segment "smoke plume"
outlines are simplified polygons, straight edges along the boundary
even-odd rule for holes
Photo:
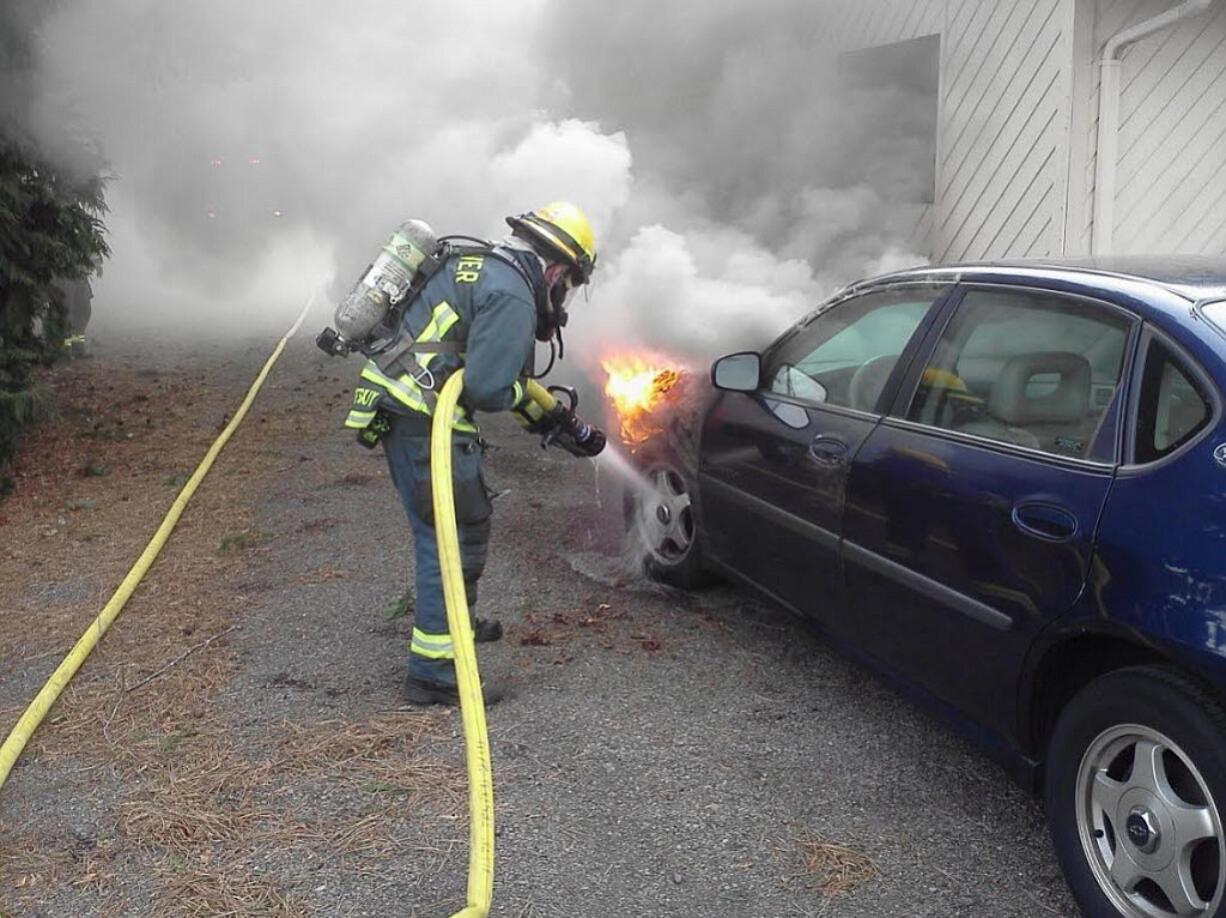
[[[627,341],[647,330],[656,341],[697,361],[724,351],[760,346],[840,285],[859,277],[925,261],[913,237],[924,194],[922,109],[915,97],[926,75],[905,73],[890,88],[850,83],[833,38],[855,4],[834,1],[776,0],[755,4],[683,2],[663,6],[640,0],[611,4],[591,0],[556,3],[547,30],[549,46],[562,51],[562,110],[579,111],[630,138],[636,173],[634,196],[618,223],[617,256],[594,294],[602,332]],[[596,41],[567,40],[567,36],[600,36]]]
[[[913,197],[914,171],[905,136],[885,143],[862,128],[864,110],[887,108],[905,122],[910,100],[879,92],[850,101],[826,42],[841,9],[833,1],[775,0],[758,4],[573,0],[470,3],[461,16],[449,5],[221,0],[199,5],[133,0],[64,0],[38,17],[30,0],[0,12],[0,32],[32,36],[22,80],[23,118],[32,126],[73,122],[97,140],[114,174],[109,193],[112,258],[96,287],[95,316],[102,322],[169,333],[263,334],[282,328],[312,291],[321,289],[321,323],[393,226],[410,215],[428,220],[437,231],[500,237],[504,217],[554,199],[574,199],[590,213],[600,242],[600,263],[589,301],[572,304],[571,353],[593,356],[609,346],[656,346],[700,361],[726,349],[758,345],[809,309],[836,285],[882,268],[923,260],[910,252],[911,211],[884,205]]]

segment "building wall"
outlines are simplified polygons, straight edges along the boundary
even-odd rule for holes
[[[860,48],[932,34],[941,35],[941,108],[936,169],[936,202],[915,215],[914,245],[937,262],[1089,253],[1092,226],[1099,75],[1096,63],[1110,34],[1171,7],[1177,0],[937,0],[863,0],[848,8],[839,44]],[[1123,55],[1120,146],[1113,246],[1118,253],[1226,253],[1226,0],[1216,0],[1208,13],[1133,45]]]
[[[917,242],[938,262],[1059,254],[1063,251],[1072,91],[1071,75],[1073,0],[1035,0],[1023,4],[996,0],[930,0],[926,2],[867,0],[847,17],[843,42],[847,47],[865,47],[936,33],[941,35],[941,110],[936,171],[936,203],[921,217]]]
[[[1217,0],[1207,12],[1172,29],[1154,35],[1126,49],[1122,58],[1119,150],[1115,210],[1114,250],[1119,253],[1226,253],[1226,1]],[[1099,0],[1096,51],[1118,29],[1169,8],[1171,4],[1125,0]]]

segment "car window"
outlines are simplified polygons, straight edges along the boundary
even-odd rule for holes
[[[1202,308],[1204,314],[1208,318],[1216,325],[1218,329],[1226,333],[1226,300],[1222,300],[1205,304]]]
[[[1119,384],[1130,322],[1107,307],[1055,295],[1027,292],[972,290],[965,295],[922,374],[907,416],[912,421],[1078,459],[1087,455]]]
[[[850,299],[820,313],[786,343],[770,360],[766,373],[771,392],[808,401],[872,411],[899,357],[932,304],[949,288],[924,287],[870,293]]]
[[[1208,424],[1212,414],[1211,405],[1196,377],[1165,343],[1154,338],[1147,349],[1142,377],[1136,428],[1135,461],[1141,463],[1154,461],[1173,452],[1191,439]]]

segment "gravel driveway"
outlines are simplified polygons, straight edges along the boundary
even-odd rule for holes
[[[489,483],[497,492],[493,547],[478,609],[505,621],[507,637],[480,650],[482,672],[508,679],[514,694],[489,712],[498,828],[494,915],[506,918],[703,915],[712,918],[781,918],[785,916],[1023,916],[1076,914],[1049,846],[1040,807],[976,749],[811,636],[792,619],[727,586],[689,596],[630,577],[621,558],[618,485],[589,462],[542,450],[507,421],[487,422]],[[327,364],[301,339],[288,352],[261,398],[264,409],[280,404],[303,419],[277,445],[279,471],[258,482],[254,519],[270,540],[252,560],[240,625],[229,638],[239,669],[216,700],[238,743],[257,747],[284,722],[366,717],[396,708],[408,620],[387,618],[385,610],[407,581],[409,558],[404,520],[379,454],[363,451],[337,426],[350,365]],[[314,914],[441,916],[462,905],[467,855],[466,828],[455,813],[418,820],[413,797],[390,797],[385,810],[408,842],[356,872],[338,862],[275,858],[261,869]],[[54,782],[52,764],[16,771],[0,816],[79,807],[72,782]],[[848,881],[846,894],[826,895],[841,884],[821,865],[804,862],[822,844],[848,849],[871,875]],[[345,789],[301,783],[284,789],[297,812],[333,805]],[[460,763],[459,719],[445,717],[437,754]],[[69,889],[46,914],[90,911]],[[115,788],[95,786],[97,805],[104,810]],[[125,902],[143,902],[135,879]]]

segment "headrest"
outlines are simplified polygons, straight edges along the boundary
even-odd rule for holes
[[[900,356],[896,354],[877,356],[871,359],[858,368],[850,379],[848,395],[850,407],[867,411],[875,411],[877,402]]]
[[[1079,354],[1064,352],[1041,352],[1014,356],[1005,362],[990,391],[988,409],[991,414],[1006,423],[1020,425],[1042,422],[1070,422],[1083,419],[1088,412],[1091,388],[1091,368],[1087,359]],[[1035,397],[1028,395],[1028,387],[1033,377],[1042,375],[1054,375],[1059,377],[1054,390],[1048,394]]]

